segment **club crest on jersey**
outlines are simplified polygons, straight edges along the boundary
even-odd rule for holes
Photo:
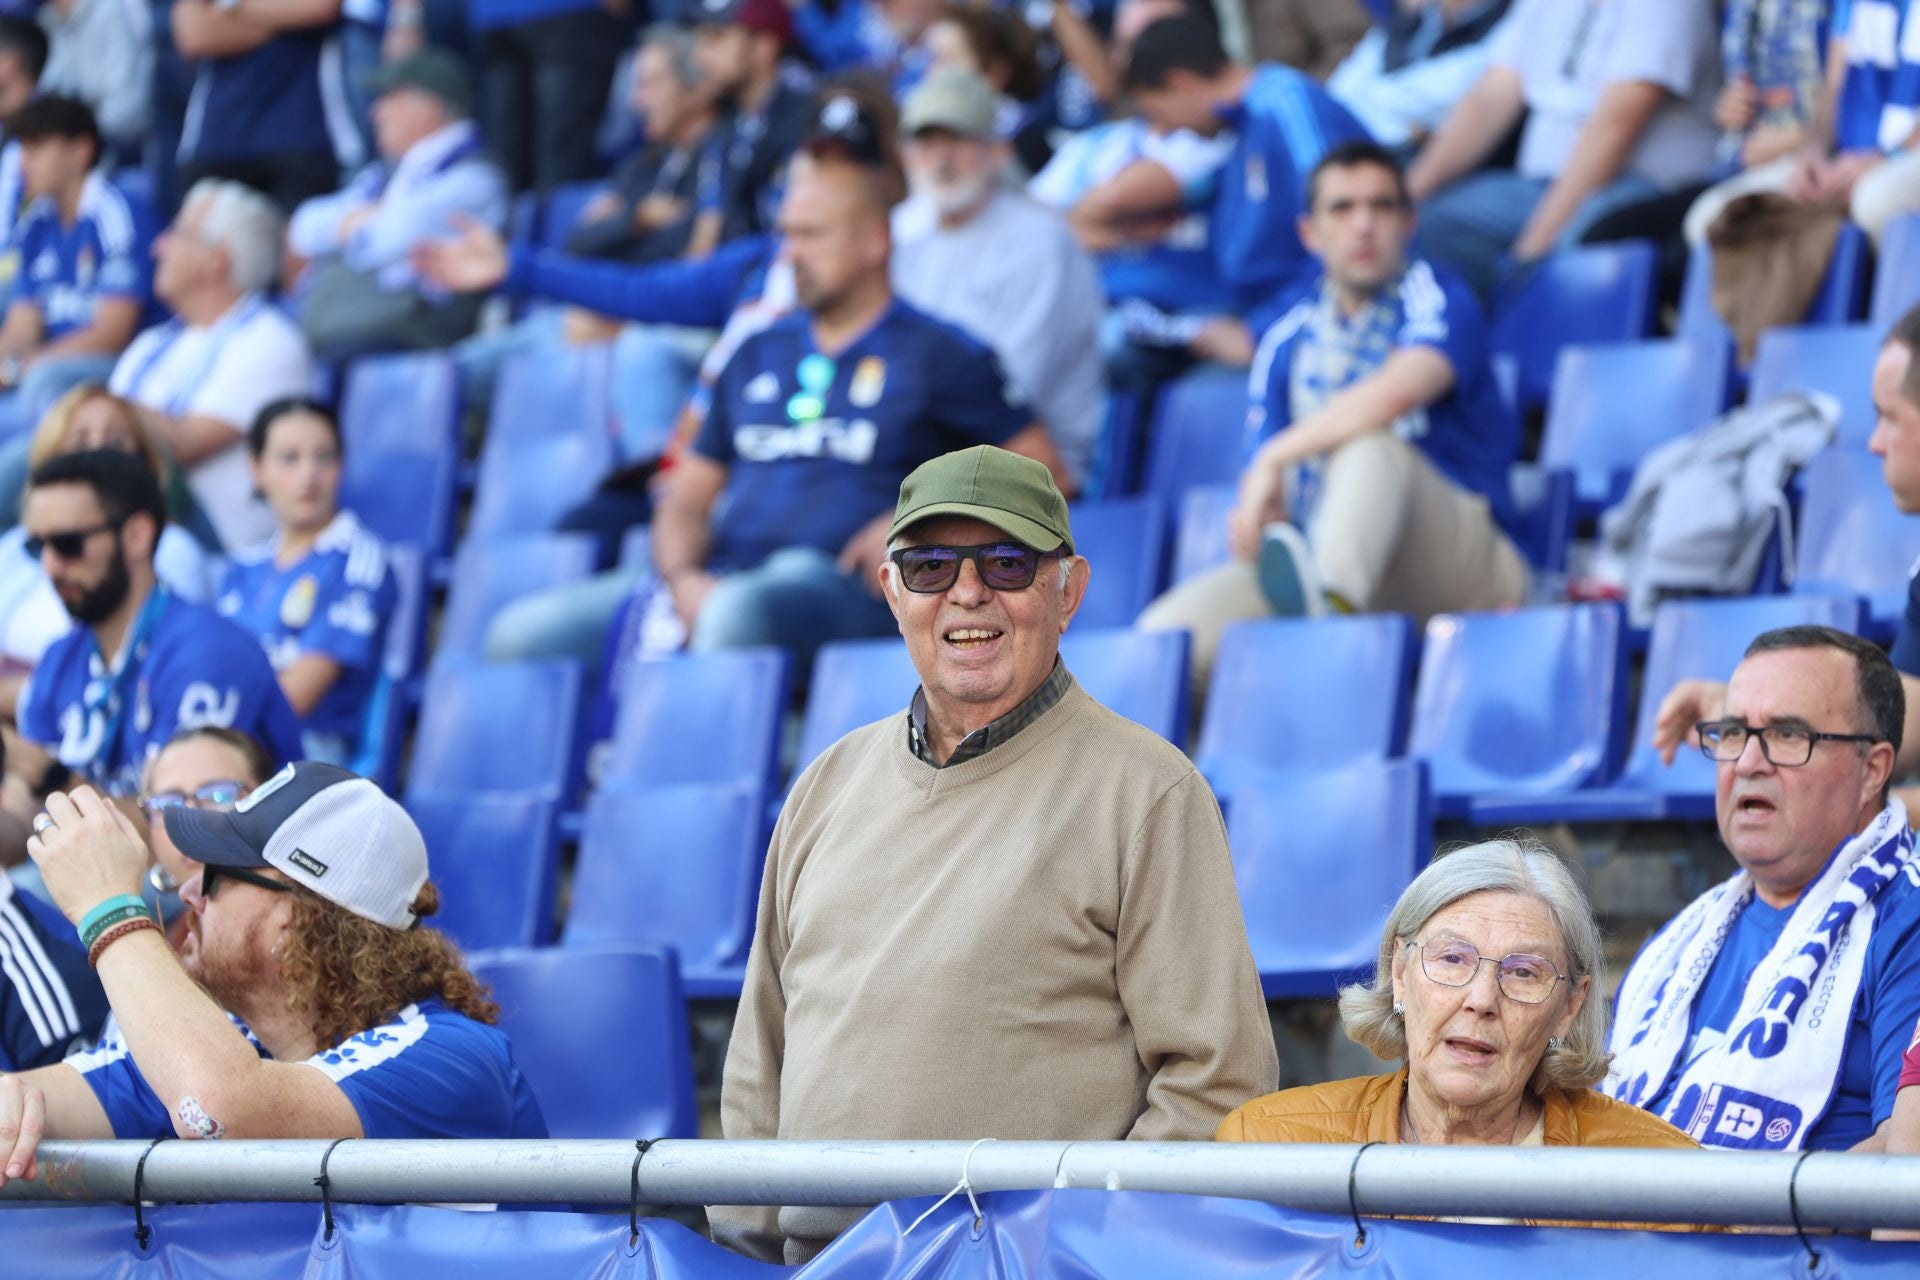
[[[883,393],[886,379],[886,363],[881,357],[869,356],[862,359],[856,367],[848,392],[849,403],[858,408],[869,408],[876,404]]]
[[[283,598],[280,611],[281,624],[292,629],[304,628],[312,619],[317,601],[318,583],[311,574],[303,575],[293,583]]]

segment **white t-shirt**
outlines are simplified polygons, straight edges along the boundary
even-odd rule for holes
[[[108,386],[113,392],[171,417],[204,416],[230,423],[239,434],[234,443],[187,469],[187,480],[198,502],[228,550],[252,546],[273,536],[276,526],[269,508],[253,492],[244,434],[261,408],[279,398],[310,393],[313,379],[312,358],[305,339],[293,322],[262,296],[249,293],[211,326],[188,326],[177,320],[151,328],[138,336],[116,364]]]

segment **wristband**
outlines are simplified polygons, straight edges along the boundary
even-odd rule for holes
[[[117,908],[96,921],[81,933],[80,939],[83,947],[89,948],[105,933],[129,921],[152,917],[144,906]]]
[[[88,948],[88,962],[91,967],[97,968],[100,955],[113,943],[134,933],[150,929],[159,932],[161,927],[151,916],[143,915],[122,922],[104,931]]]
[[[109,913],[127,907],[137,907],[145,911],[145,902],[135,894],[123,893],[108,897],[96,905],[84,915],[77,927],[78,932],[84,935],[98,923],[100,919]]]

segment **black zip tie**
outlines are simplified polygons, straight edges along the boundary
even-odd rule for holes
[[[632,1248],[637,1242],[640,1234],[639,1217],[640,1186],[639,1177],[641,1162],[658,1139],[635,1139],[636,1155],[633,1161],[630,1177],[629,1220],[630,1232],[628,1248]]]
[[[1353,1247],[1356,1251],[1366,1248],[1367,1235],[1357,1204],[1357,1169],[1361,1158],[1367,1150],[1374,1146],[1383,1144],[1378,1141],[1371,1141],[1362,1145],[1355,1153],[1350,1165],[1348,1181],[1348,1196],[1350,1212],[1356,1229]]]
[[[1803,1149],[1791,1172],[1789,1187],[1789,1204],[1793,1225],[1799,1240],[1808,1255],[1808,1270],[1811,1274],[1820,1267],[1821,1257],[1812,1244],[1802,1223],[1797,1200],[1797,1180],[1803,1164],[1813,1151]]]
[[[343,1137],[335,1140],[327,1147],[321,1159],[319,1175],[313,1180],[313,1185],[320,1190],[323,1209],[323,1220],[324,1230],[321,1244],[326,1245],[331,1243],[335,1233],[335,1224],[330,1190],[331,1184],[328,1169],[330,1158],[337,1147],[342,1143],[352,1139]]]
[[[153,1139],[138,1158],[134,1175],[132,1196],[135,1221],[134,1235],[139,1249],[145,1251],[149,1248],[153,1234],[153,1227],[145,1221],[143,1210],[144,1189],[143,1185],[145,1164],[149,1155],[160,1144],[171,1139],[173,1135],[163,1135]]]

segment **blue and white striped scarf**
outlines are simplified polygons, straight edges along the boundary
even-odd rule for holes
[[[1862,832],[1843,844],[1821,876],[1803,891],[1774,946],[1749,978],[1740,1008],[1725,1037],[1684,1063],[1693,1007],[1726,940],[1755,888],[1744,870],[1697,899],[1647,945],[1624,979],[1616,1004],[1611,1046],[1616,1057],[1602,1091],[1640,1107],[1665,1094],[1670,1100],[1658,1113],[1705,1145],[1738,1149],[1795,1150],[1828,1109],[1835,1093],[1880,894],[1914,862],[1914,838],[1904,806],[1896,798]]]

